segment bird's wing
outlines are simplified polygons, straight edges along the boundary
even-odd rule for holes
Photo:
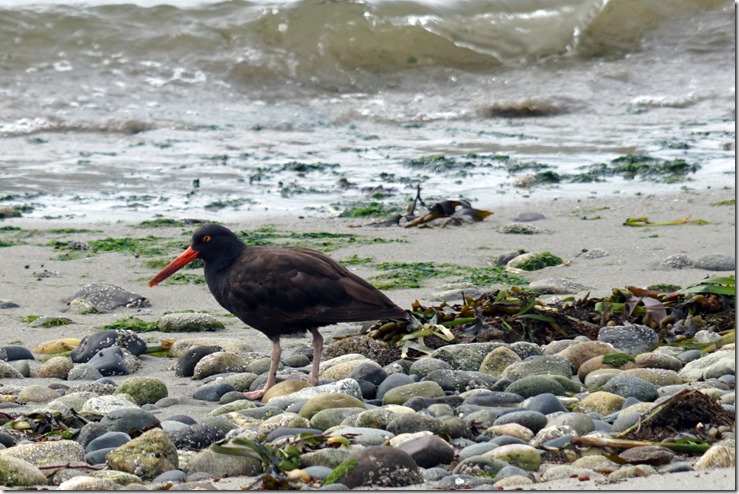
[[[228,300],[232,311],[243,320],[258,329],[258,324],[292,324],[310,327],[342,322],[404,317],[405,313],[374,287],[332,259],[313,250],[300,248],[252,248],[247,250],[238,267],[228,278]]]

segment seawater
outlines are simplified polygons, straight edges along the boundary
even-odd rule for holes
[[[420,184],[424,200],[464,198],[487,210],[512,201],[677,191],[733,186],[735,157],[735,5],[727,0],[499,0],[443,1],[439,0],[158,2],[0,0],[0,206],[27,206],[25,217],[89,220],[202,217],[225,220],[268,214],[335,216],[355,203],[406,204]],[[626,156],[647,156],[658,161],[684,160],[694,169],[675,182],[661,178],[610,176],[588,181],[571,179],[593,166]],[[534,175],[548,171],[560,178],[559,182],[535,181]]]

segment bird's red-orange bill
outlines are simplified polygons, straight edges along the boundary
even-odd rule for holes
[[[164,268],[153,278],[147,284],[152,287],[163,281],[186,265],[193,261],[197,258],[198,252],[189,247],[184,252]]]

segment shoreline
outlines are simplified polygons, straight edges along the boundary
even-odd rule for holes
[[[586,287],[571,295],[599,297],[609,295],[613,288],[668,283],[684,287],[699,282],[702,278],[729,274],[692,268],[665,270],[656,268],[661,260],[680,253],[692,260],[715,254],[733,255],[736,243],[735,205],[711,205],[734,198],[734,189],[626,198],[589,198],[578,201],[516,204],[495,210],[494,215],[476,224],[442,228],[361,227],[377,219],[365,219],[280,217],[227,225],[233,229],[252,230],[271,225],[276,232],[327,232],[357,235],[356,240],[326,246],[327,254],[340,261],[354,257],[372,259],[371,263],[349,267],[367,279],[379,273],[372,265],[382,262],[417,262],[452,263],[473,268],[489,267],[500,253],[522,248],[532,252],[549,251],[571,263],[521,275],[532,281],[550,278],[567,278]],[[246,328],[217,304],[203,284],[167,284],[151,289],[145,283],[159,270],[146,264],[151,257],[172,260],[187,243],[194,227],[138,228],[125,222],[74,224],[74,233],[51,233],[53,229],[70,227],[62,221],[18,218],[2,221],[0,227],[20,227],[22,231],[1,231],[0,239],[18,244],[2,248],[4,268],[0,274],[0,300],[12,300],[20,307],[0,310],[0,345],[22,345],[30,349],[42,342],[67,337],[83,338],[101,326],[131,316],[154,322],[164,313],[189,310],[206,311],[225,324],[225,329],[206,334],[153,332],[140,334],[145,340],[180,339],[204,336],[245,338],[255,351],[268,354],[270,345],[268,339]],[[65,301],[87,283],[111,283],[148,298],[152,307],[82,315],[68,313]],[[149,236],[165,239],[169,243],[163,254],[150,257],[118,252],[82,253],[78,258],[62,261],[51,243],[58,241],[85,241],[120,237],[145,238]],[[202,382],[175,377],[172,367],[174,359],[148,358],[134,376],[157,376],[179,395],[189,397]],[[404,310],[416,299],[423,304],[438,304],[437,295],[448,290],[448,279],[429,278],[418,287],[384,292]],[[680,475],[681,487],[704,489],[709,478],[716,489],[730,489],[737,481],[723,470],[664,475]],[[539,212],[547,218],[530,223],[543,231],[535,234],[504,234],[498,230],[523,212]],[[32,327],[20,318],[33,314],[70,317],[76,323],[47,329]],[[199,420],[217,405],[190,399],[183,404],[167,408],[165,414],[186,413]],[[599,486],[609,488],[660,489],[664,482],[662,475]],[[688,223],[668,226],[632,227],[622,225],[627,218],[646,217],[653,222],[673,221],[690,216],[707,224]],[[571,479],[523,487],[527,489],[586,489],[587,483]],[[7,385],[49,384],[57,379],[5,379]],[[310,343],[308,337],[284,338],[285,352]],[[595,260],[576,255],[584,250],[604,249],[609,254]],[[342,324],[321,330],[329,345],[333,334],[352,325]],[[219,489],[237,488],[238,477],[216,483]],[[117,384],[130,376],[112,376]],[[25,405],[12,410],[28,410],[38,407]],[[202,274],[200,268],[187,273]]]

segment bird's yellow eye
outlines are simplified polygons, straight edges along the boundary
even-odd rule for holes
[[[209,235],[205,235],[201,237],[201,241],[205,243],[207,243],[211,241],[212,239],[213,238]]]

